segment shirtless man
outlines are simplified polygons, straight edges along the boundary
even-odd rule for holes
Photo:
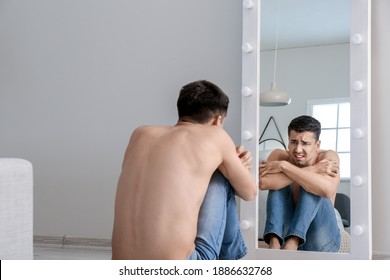
[[[257,187],[250,173],[251,156],[249,152],[243,152],[243,146],[236,148],[233,141],[222,127],[227,111],[229,100],[222,90],[210,82],[202,80],[187,84],[181,89],[177,104],[179,119],[175,126],[141,126],[133,132],[123,160],[122,171],[118,182],[115,205],[115,215],[112,239],[112,259],[237,259],[246,255],[246,248],[241,235],[238,223],[238,216],[234,196],[237,195],[245,200],[253,200],[257,194]]]
[[[281,249],[319,251],[338,251],[340,244],[340,234],[334,210],[334,202],[340,179],[339,168],[339,158],[337,152],[330,150],[320,150],[320,139],[321,125],[317,120],[309,116],[301,116],[292,120],[288,128],[289,142],[287,150],[274,150],[260,166],[260,190],[270,190],[267,199],[267,217],[264,235],[264,240],[271,249]]]

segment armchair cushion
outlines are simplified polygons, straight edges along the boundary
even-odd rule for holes
[[[16,259],[20,260],[25,259],[33,259],[33,178],[32,165],[28,160],[13,158],[0,158],[0,259],[5,260]]]

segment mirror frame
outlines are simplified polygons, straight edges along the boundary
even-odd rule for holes
[[[351,178],[350,182],[351,198],[351,253],[338,253],[258,249],[258,198],[250,202],[240,200],[240,217],[242,233],[246,241],[248,252],[246,259],[372,259],[371,212],[371,0],[350,0],[350,91],[351,113]],[[259,151],[258,141],[259,137],[260,109],[259,103],[260,91],[260,28],[261,0],[243,0],[242,71],[242,100],[241,127],[242,131],[241,140],[244,145],[253,155],[253,161],[252,176],[258,183]]]

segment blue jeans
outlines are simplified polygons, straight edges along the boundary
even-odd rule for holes
[[[247,254],[247,249],[241,233],[234,191],[227,179],[217,170],[212,177],[199,213],[197,236],[195,242],[195,249],[188,258],[190,260],[235,260],[243,257]]]
[[[288,237],[293,236],[299,237],[301,241],[297,250],[329,252],[336,252],[339,250],[341,237],[335,214],[334,208],[330,200],[307,192],[302,188],[300,188],[300,195],[297,204],[294,206],[292,191],[290,186],[274,191],[270,190],[267,199],[267,216],[264,234],[264,241],[269,244],[270,235],[276,235],[282,246]]]

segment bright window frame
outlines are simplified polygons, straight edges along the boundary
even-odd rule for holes
[[[322,132],[329,130],[334,130],[336,131],[334,139],[328,139],[324,141],[329,141],[334,142],[335,146],[335,151],[339,154],[340,158],[340,167],[341,173],[340,173],[342,181],[350,181],[350,163],[351,145],[350,140],[348,144],[349,148],[341,150],[338,149],[339,145],[338,144],[338,135],[341,130],[350,129],[351,125],[349,120],[349,125],[339,126],[340,122],[340,118],[345,117],[340,114],[340,104],[349,103],[350,105],[350,98],[332,98],[330,99],[315,99],[307,101],[307,114],[311,116],[316,117],[317,116],[313,116],[313,110],[315,106],[324,105],[337,105],[337,120],[335,126],[327,126],[326,128],[322,128]],[[323,141],[323,138],[325,134],[321,133],[320,140]],[[341,158],[349,158],[349,160],[344,160],[344,164]],[[350,119],[350,115],[347,117]]]

